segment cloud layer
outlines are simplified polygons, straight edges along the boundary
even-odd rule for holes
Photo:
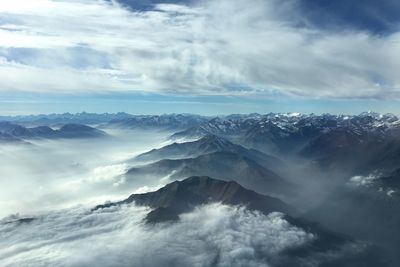
[[[400,33],[395,31],[385,36],[378,36],[365,31],[328,30],[314,27],[299,10],[297,1],[255,0],[250,4],[243,0],[231,1],[225,0],[199,1],[192,5],[160,4],[147,11],[132,10],[115,1],[77,0],[37,0],[34,5],[28,0],[0,3],[0,90],[63,93],[130,91],[196,95],[288,95],[312,98],[317,97],[340,98],[399,98],[400,79],[396,72],[400,67]]]
[[[0,190],[0,218],[13,213],[27,213],[32,214],[49,210],[68,207],[79,204],[96,203],[107,200],[118,200],[125,197],[144,185],[151,186],[158,185],[158,181],[142,181],[134,183],[125,184],[124,174],[129,165],[126,161],[139,154],[163,143],[170,132],[132,131],[108,131],[113,136],[105,139],[91,140],[80,139],[70,140],[30,140],[34,145],[26,145],[4,144],[0,145],[0,171],[3,178]]]
[[[314,236],[297,227],[290,225],[279,213],[273,213],[267,216],[238,207],[227,206],[219,204],[210,204],[196,209],[190,213],[182,215],[180,223],[151,226],[143,225],[142,220],[149,209],[132,206],[102,210],[92,214],[83,209],[72,209],[46,214],[28,224],[0,224],[0,262],[2,266],[112,266],[259,266],[267,266],[279,257],[279,253],[285,249],[302,245],[314,239]]]

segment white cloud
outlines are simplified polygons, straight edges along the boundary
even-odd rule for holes
[[[396,71],[400,66],[400,33],[377,37],[365,32],[327,32],[311,28],[299,28],[294,25],[303,19],[296,9],[296,1],[253,1],[251,5],[245,0],[229,1],[225,0],[201,1],[196,6],[158,5],[153,11],[141,12],[130,11],[114,2],[87,0],[39,0],[34,6],[30,0],[17,0],[12,4],[7,1],[0,2],[0,49],[3,59],[0,64],[1,88],[8,90],[59,92],[108,91],[137,91],[188,94],[215,94],[236,95],[259,94],[263,95],[286,94],[307,97],[376,97],[399,97],[400,81]],[[81,65],[72,63],[84,58],[102,58],[102,62],[82,60]],[[68,48],[85,48],[81,53],[72,52]],[[11,52],[25,47],[25,52]],[[23,60],[32,57],[28,63]]]
[[[349,183],[350,185],[359,186],[369,186],[373,184],[375,180],[379,179],[379,176],[372,174],[371,174],[367,176],[354,176],[350,178]]]
[[[101,166],[94,168],[94,169],[87,179],[90,183],[112,182],[114,186],[119,186],[119,185],[124,183],[124,179],[122,177],[123,174],[125,174],[128,168],[127,164],[123,163],[119,164],[115,164],[111,165]]]
[[[154,226],[144,225],[142,220],[149,209],[132,206],[111,208],[90,213],[83,209],[70,209],[46,214],[28,224],[0,224],[0,265],[5,266],[81,266],[212,266],[214,262],[218,266],[267,266],[278,257],[281,251],[288,248],[303,245],[316,237],[290,224],[279,213],[273,213],[267,216],[241,208],[215,204],[210,204],[196,209],[192,212],[181,216],[181,221],[174,224],[163,224]]]
[[[389,189],[386,193],[388,197],[389,195],[389,197],[394,195],[396,192],[397,191],[393,190]]]

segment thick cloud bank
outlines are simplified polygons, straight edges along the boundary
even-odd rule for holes
[[[130,9],[115,1],[77,0],[36,0],[16,0],[0,2],[0,89],[39,92],[71,92],[137,91],[197,95],[201,94],[224,95],[292,95],[306,97],[373,98],[399,98],[400,79],[397,71],[400,67],[400,35],[398,30],[382,36],[359,30],[332,30],[317,28],[300,11],[298,1],[256,0],[251,2],[240,0],[230,1],[226,0],[196,1],[192,5],[161,4],[144,11]]]
[[[5,223],[6,219],[0,224],[0,266],[32,266],[114,266],[240,266],[268,266],[279,257],[279,253],[288,248],[303,245],[316,237],[290,224],[278,213],[273,213],[267,216],[241,208],[217,204],[211,204],[197,208],[192,212],[181,216],[180,222],[173,224],[145,225],[142,221],[148,209],[134,206],[115,207],[91,213],[86,209],[78,208],[49,213],[41,216],[37,219],[28,223]]]
[[[68,207],[78,204],[93,203],[93,205],[104,200],[118,200],[125,197],[144,185],[153,186],[150,182],[139,184],[125,184],[124,174],[128,167],[127,160],[158,145],[163,145],[166,137],[170,134],[169,132],[137,131],[110,131],[111,137],[98,139],[50,140],[29,140],[34,144],[28,145],[0,144],[0,171],[2,182],[0,190],[0,218],[13,213],[33,213]],[[156,180],[154,185],[159,185]]]

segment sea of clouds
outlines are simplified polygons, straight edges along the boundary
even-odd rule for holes
[[[142,221],[149,209],[132,205],[127,205],[91,212],[89,208],[81,207],[72,208],[42,214],[29,223],[17,222],[15,217],[4,218],[0,224],[0,265],[5,267],[46,266],[114,266],[242,266],[268,266],[279,259],[279,254],[286,249],[302,245],[313,240],[316,236],[288,223],[280,212],[267,215],[249,211],[242,207],[230,206],[215,203],[198,207],[191,212],[181,215],[180,222],[149,225]]]

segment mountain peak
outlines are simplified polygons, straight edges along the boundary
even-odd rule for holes
[[[89,131],[93,129],[92,127],[80,124],[71,123],[63,125],[60,129],[60,131],[73,131],[80,130],[78,131],[85,130],[89,130]]]
[[[234,144],[227,140],[216,135],[210,134],[208,134],[206,135],[197,141],[198,142],[202,144],[205,144],[214,146],[216,148],[225,148],[229,147],[234,146]]]
[[[175,143],[166,146],[159,149],[154,149],[138,156],[134,159],[141,161],[151,161],[163,159],[176,159],[196,157],[200,155],[211,153],[219,151],[232,151],[239,150],[241,151],[245,149],[237,145],[236,145],[225,139],[215,135],[209,134],[197,140],[188,142],[180,143],[175,142]]]
[[[125,200],[118,202],[95,206],[94,210],[100,209],[122,204],[134,203],[138,205],[148,206],[154,209],[146,217],[146,222],[154,223],[174,220],[178,219],[180,214],[192,210],[195,206],[215,202],[219,202],[229,205],[243,205],[252,210],[257,210],[266,214],[274,211],[288,213],[292,213],[293,209],[279,199],[259,194],[245,188],[233,181],[224,181],[218,180],[205,176],[193,176],[181,181],[175,181],[154,192],[139,194],[134,194]]]

